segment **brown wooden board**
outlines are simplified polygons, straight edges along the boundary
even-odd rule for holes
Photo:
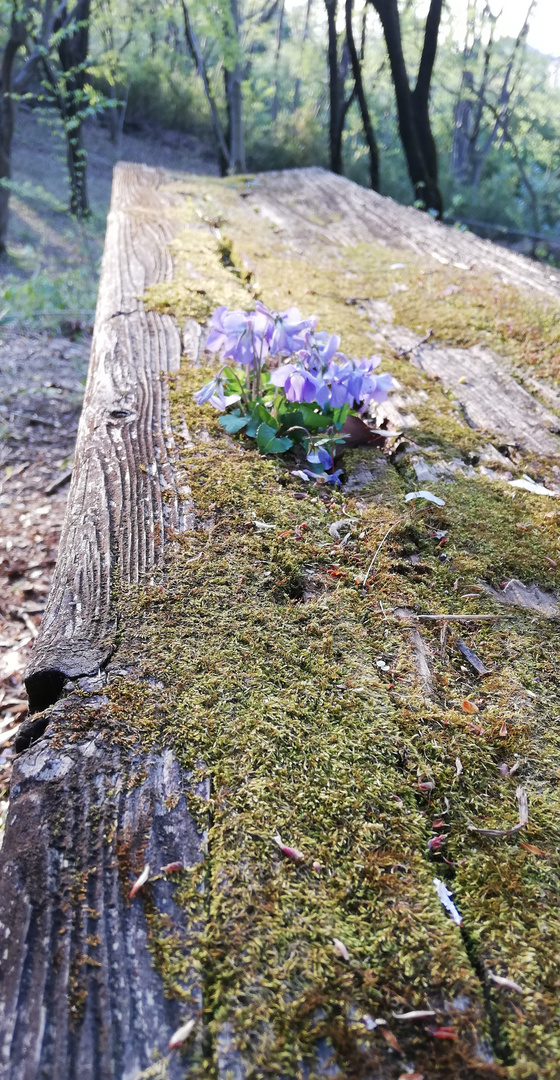
[[[116,626],[110,598],[116,575],[122,583],[133,583],[161,561],[167,531],[182,528],[188,507],[172,467],[173,441],[163,376],[179,369],[181,346],[178,330],[169,317],[145,311],[140,299],[147,287],[172,278],[172,264],[168,246],[174,228],[163,212],[171,199],[160,191],[163,175],[140,168],[116,170],[109,216],[88,381],[76,447],[76,461],[52,590],[26,677],[31,711],[41,710],[57,699],[65,679],[94,674],[108,662],[114,647]]]
[[[517,368],[490,350],[422,340],[428,327],[394,327],[389,295],[380,296],[372,268],[386,260],[390,281],[411,258],[473,278],[485,274],[554,304],[560,296],[559,275],[317,169],[224,181],[168,175],[139,166],[119,165],[115,175],[87,392],[55,581],[27,677],[32,717],[23,725],[0,864],[0,925],[4,947],[0,978],[0,1080],[14,1080],[316,1079],[393,1080],[416,1073],[442,1080],[533,1080],[558,1076],[558,866],[559,693],[554,678],[556,592],[557,405],[554,387],[528,373],[521,390]],[[209,409],[194,410],[191,395],[211,359],[204,351],[206,317],[217,303],[251,307],[257,295],[280,310],[294,302],[343,335],[349,351],[379,349],[401,383],[386,416],[405,430],[388,453],[360,446],[344,454],[345,484],[340,494],[312,488],[219,430]],[[430,483],[446,506],[409,518],[404,492]],[[551,491],[540,499],[507,487],[511,477],[529,471]],[[452,889],[464,923],[453,924],[437,896],[434,877]],[[167,1050],[173,1032],[190,1018],[196,1022],[181,1050]],[[292,861],[273,842],[277,831],[305,856]],[[150,878],[133,899],[129,889],[147,863]],[[484,666],[484,679],[465,662],[466,650]],[[176,877],[161,870],[175,861],[183,865]]]

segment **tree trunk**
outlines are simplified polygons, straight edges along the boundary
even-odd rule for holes
[[[439,218],[443,212],[443,201],[438,187],[437,168],[437,156],[429,118],[429,91],[437,43],[437,35],[441,14],[442,0],[431,0],[430,9],[426,23],[424,47],[415,92],[411,91],[403,52],[401,31],[397,0],[371,0],[382,24],[394,84],[400,135],[416,200],[425,209],[435,209]]]
[[[58,53],[65,84],[63,120],[67,144],[67,161],[70,183],[70,211],[78,217],[88,216],[90,212],[87,193],[86,170],[86,153],[83,143],[83,98],[86,81],[85,67],[89,48],[89,28],[91,0],[79,0],[70,13],[65,6],[54,29],[61,31]],[[73,30],[68,29],[74,22]]]
[[[306,15],[302,43],[304,46],[308,39],[309,33],[310,18],[312,5],[313,0],[307,0]],[[300,104],[301,78],[297,77],[295,82],[293,102],[293,109],[294,111],[299,108]]]
[[[275,61],[275,90],[272,105],[272,120],[276,124],[279,108],[279,98],[280,76],[279,67],[283,28],[284,23],[285,7],[284,0],[281,1],[278,22]]]
[[[338,60],[338,42],[336,26],[337,0],[325,0],[328,26],[328,57],[329,79],[329,143],[330,165],[331,171],[337,174],[342,174],[342,129],[343,107],[343,88],[341,84]]]
[[[366,98],[363,85],[361,64],[356,48],[353,32],[352,20],[353,0],[346,0],[346,33],[351,62],[354,81],[362,119],[364,134],[368,147],[370,162],[370,182],[372,190],[379,191],[379,157],[378,148]]]
[[[213,124],[218,144],[222,166],[222,176],[226,173],[229,167],[229,153],[217,111],[210,89],[203,57],[195,34],[191,24],[187,6],[185,0],[181,0],[184,20],[185,38],[194,63],[202,80],[205,94],[209,105]]]
[[[243,76],[241,64],[238,58],[232,70],[226,72],[225,80],[229,122],[229,172],[233,174],[244,172],[246,168],[244,134],[242,80]],[[239,46],[240,13],[238,4],[238,0],[230,0],[231,6],[231,12],[236,46]]]
[[[11,95],[13,66],[17,52],[24,43],[26,36],[26,28],[24,19],[18,19],[13,10],[10,28],[10,35],[4,49],[1,71],[0,140],[0,252],[4,252],[6,248],[7,233],[9,212],[9,186],[2,181],[9,181],[11,177],[11,145],[14,127],[14,108],[13,99]]]

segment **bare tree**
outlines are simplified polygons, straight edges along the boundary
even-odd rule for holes
[[[494,16],[486,2],[478,18],[477,2],[471,5],[463,56],[463,72],[459,97],[456,105],[451,163],[452,172],[457,180],[478,188],[485,161],[500,132],[504,140],[511,142],[510,126],[516,90],[522,70],[530,19],[537,0],[531,0],[524,22],[515,41],[502,77],[500,72],[499,89],[493,90],[493,60],[495,52],[495,27],[499,16]],[[472,69],[482,49],[482,65],[478,85]],[[488,27],[488,37],[485,47],[482,41]]]
[[[431,82],[437,47],[443,0],[431,0],[425,25],[423,47],[415,86],[412,90],[404,58],[398,0],[369,0],[378,13],[383,29],[395,92],[400,135],[407,162],[407,166],[417,201],[425,209],[434,209],[440,218],[443,212],[443,202],[438,182],[437,153],[430,122],[429,107]]]

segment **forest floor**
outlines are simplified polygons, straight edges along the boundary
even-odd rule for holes
[[[119,159],[216,176],[217,166],[213,152],[191,136],[169,131],[124,133],[118,151],[105,129],[93,124],[87,132],[89,192],[93,215],[86,223],[77,223],[66,211],[67,181],[61,141],[55,129],[27,110],[20,110],[14,141],[14,163],[8,255],[0,261],[0,337],[0,822],[5,814],[15,734],[27,707],[23,674],[48,595],[66,503],[76,434],[87,370],[99,272],[114,164]]]

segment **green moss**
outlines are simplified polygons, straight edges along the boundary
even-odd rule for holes
[[[505,1076],[517,1080],[558,1075],[558,991],[559,695],[552,624],[519,610],[511,621],[452,624],[443,651],[438,623],[421,626],[433,663],[434,691],[428,699],[417,674],[409,627],[390,613],[403,605],[422,613],[504,613],[478,586],[480,579],[497,585],[509,576],[557,586],[558,518],[548,502],[478,478],[435,485],[446,506],[408,512],[401,497],[409,482],[408,467],[380,469],[377,451],[357,451],[344,459],[348,472],[364,460],[378,478],[357,492],[303,489],[282,465],[225,436],[212,409],[194,409],[191,393],[205,378],[201,370],[183,372],[174,384],[173,407],[186,420],[195,445],[181,453],[197,512],[197,528],[178,537],[168,564],[153,585],[122,597],[120,663],[137,668],[143,680],[111,687],[111,721],[152,745],[170,745],[196,780],[211,780],[211,802],[192,799],[192,810],[209,829],[209,854],[204,864],[204,916],[196,887],[176,890],[192,934],[187,951],[180,933],[150,914],[153,951],[169,992],[181,996],[192,966],[203,973],[205,1017],[213,1039],[230,1022],[251,1078],[279,1076],[313,1076],[317,1039],[326,1038],[345,1078],[401,1074],[405,1062],[431,1077]],[[258,267],[250,287],[275,307],[296,302],[342,336],[349,353],[370,352],[369,323],[347,299],[382,294],[380,274],[392,254],[344,253],[344,257],[295,258],[271,230],[264,244],[262,224],[250,231],[231,187],[216,200],[245,259]],[[462,424],[452,401],[434,384],[418,438],[448,457],[475,447],[475,435]],[[438,1041],[421,1026],[394,1021],[391,1013],[429,1006],[460,1035],[458,1041]],[[514,837],[491,841],[469,830],[469,825],[508,827],[516,823],[516,784],[529,792],[529,827]],[[464,916],[464,933],[447,919],[432,888],[433,875],[446,879]],[[214,260],[247,303],[247,287],[221,263],[223,251],[200,247],[201,272],[222,285]],[[403,1059],[361,1021],[364,1014],[385,1018],[404,1051]],[[459,636],[482,657],[492,673],[478,682],[456,647]],[[490,1066],[474,1051],[480,1030],[490,1035],[504,1068]],[[434,819],[445,821],[447,863],[427,849]],[[488,971],[515,979],[527,989],[523,997],[479,980]],[[353,517],[351,539],[342,546],[331,539],[328,524]],[[299,864],[286,859],[272,842],[275,832],[305,855]],[[398,375],[414,390],[421,376],[401,360]],[[503,780],[497,766],[518,757],[523,763],[517,774]],[[191,310],[179,287],[170,308],[182,317]],[[345,942],[351,961],[343,961],[332,945],[335,936]],[[461,705],[467,697],[479,706],[474,719]],[[364,573],[385,536],[365,589]],[[418,786],[427,777],[436,785],[428,797]],[[198,1074],[212,1076],[210,1050]],[[148,675],[165,684],[151,689]]]

